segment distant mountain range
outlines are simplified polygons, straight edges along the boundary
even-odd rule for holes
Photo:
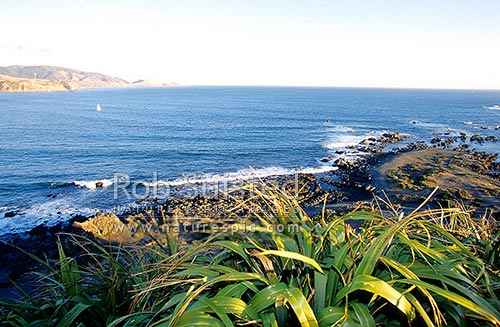
[[[75,90],[82,88],[111,87],[142,87],[165,86],[176,86],[176,83],[166,83],[141,80],[130,83],[123,79],[98,73],[81,71],[67,68],[52,66],[21,66],[18,65],[14,66],[0,67],[0,92],[26,92]]]

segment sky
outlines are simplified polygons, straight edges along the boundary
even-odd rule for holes
[[[149,79],[167,82],[172,81],[187,85],[266,85],[427,88],[500,89],[500,0],[425,0],[415,1],[399,0],[303,1],[291,0],[175,1],[145,0],[141,1],[75,0],[70,1],[0,0],[0,66],[15,65],[52,65],[102,73],[130,80]]]

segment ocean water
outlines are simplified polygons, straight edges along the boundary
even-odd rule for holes
[[[146,187],[162,184],[174,187],[188,183],[227,181],[292,173],[298,171],[323,173],[333,170],[332,164],[321,162],[321,158],[339,156],[335,153],[370,136],[377,136],[386,131],[399,132],[412,136],[410,141],[427,140],[437,135],[457,135],[461,133],[500,136],[500,131],[495,129],[500,123],[500,91],[416,90],[389,89],[268,87],[179,87],[175,88],[99,89],[57,93],[0,94],[0,235],[26,231],[40,224],[54,225],[76,214],[92,214],[98,211],[116,210],[138,200],[127,198],[123,189],[115,196],[116,181],[125,184],[130,178],[129,192],[136,181],[138,195],[146,194]],[[496,153],[500,150],[500,143],[489,143],[475,148]],[[103,108],[100,112],[96,110],[97,103]],[[96,187],[96,181],[102,182],[102,187]]]

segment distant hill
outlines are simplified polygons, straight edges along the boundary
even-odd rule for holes
[[[76,89],[77,87],[71,82],[57,80],[37,79],[19,78],[8,76],[0,75],[0,92],[38,92],[61,91],[67,91]]]
[[[38,79],[53,80],[71,82],[78,88],[101,87],[109,87],[126,86],[130,83],[122,79],[98,73],[80,71],[61,67],[51,66],[17,66],[0,67],[0,75],[5,75],[19,78]]]
[[[17,65],[13,66],[0,67],[0,92],[26,92],[55,91],[74,90],[82,88],[111,87],[153,87],[178,86],[179,84],[171,82],[167,83],[148,80],[140,80],[130,83],[123,79],[93,72],[87,72],[66,68],[54,66],[24,66]]]

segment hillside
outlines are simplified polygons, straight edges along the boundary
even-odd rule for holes
[[[172,82],[167,83],[142,79],[131,83],[123,79],[98,73],[81,71],[67,68],[52,66],[24,66],[16,65],[12,66],[0,67],[0,92],[28,92],[57,91],[74,90],[82,88],[111,87],[159,87],[178,86],[179,84]]]
[[[0,75],[0,92],[37,92],[60,91],[67,91],[76,89],[77,87],[71,82],[57,80],[39,79],[19,78],[8,76]]]
[[[122,79],[98,73],[81,71],[67,68],[52,66],[15,66],[0,67],[0,75],[5,75],[19,78],[34,79],[42,79],[46,80],[71,82],[76,88],[103,87],[109,87],[126,86],[130,83]]]

